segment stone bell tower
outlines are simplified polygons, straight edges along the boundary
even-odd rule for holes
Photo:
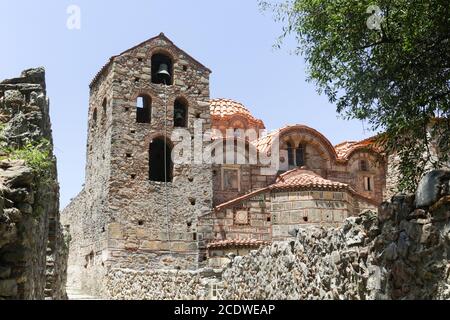
[[[174,129],[185,129],[190,134],[193,146],[194,124],[203,121],[203,131],[211,128],[209,105],[209,76],[211,71],[173,44],[163,33],[111,58],[95,77],[90,86],[90,98],[87,152],[86,181],[84,189],[63,212],[64,223],[70,225],[72,238],[69,262],[69,282],[80,283],[85,290],[102,292],[111,269],[123,268],[139,270],[150,269],[195,269],[203,259],[199,254],[198,248],[201,241],[197,235],[197,217],[212,211],[212,172],[210,164],[197,163],[173,164],[170,154],[178,142],[171,139]]]

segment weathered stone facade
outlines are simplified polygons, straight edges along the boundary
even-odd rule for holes
[[[297,230],[297,236],[290,241],[278,241],[255,250],[246,250],[245,254],[237,255],[233,252],[227,252],[228,265],[221,270],[205,269],[194,271],[172,270],[156,270],[140,271],[125,269],[114,269],[107,283],[111,299],[190,299],[259,300],[263,299],[298,300],[373,300],[396,299],[450,299],[449,255],[450,247],[450,171],[434,174],[420,186],[416,195],[399,195],[381,205],[379,214],[369,211],[347,219],[339,228],[327,228],[311,225]]]
[[[219,258],[228,252],[233,252],[233,248],[257,247],[265,242],[278,241],[294,238],[296,229],[312,225],[340,226],[348,216],[356,216],[366,210],[377,210],[377,202],[361,195],[347,184],[324,179],[314,172],[306,169],[298,168],[279,175],[275,183],[242,196],[217,206],[213,213],[200,217],[198,236],[206,241],[206,248],[200,247],[206,256],[214,259],[210,264],[217,267],[217,260],[227,261]]]
[[[0,162],[0,299],[66,299],[65,286],[68,248],[65,234],[59,220],[59,187],[57,181],[56,162],[51,152],[48,159],[41,159],[49,163],[48,172],[37,174],[25,160],[9,160],[10,155],[7,150],[11,149],[24,148],[29,143],[39,143],[45,138],[52,148],[52,136],[49,115],[49,104],[46,93],[44,68],[25,70],[20,77],[0,82],[0,118],[2,125],[1,141],[3,158]]]
[[[313,227],[299,229],[296,241],[275,242],[270,246],[253,251],[246,257],[233,257],[229,267],[224,270],[221,299],[338,299],[450,299],[450,266],[449,262],[450,246],[450,171],[435,175],[420,186],[416,195],[400,195],[393,197],[391,202],[383,203],[378,216],[369,210],[357,217],[348,218],[342,227],[329,229]],[[426,205],[421,201],[425,198],[432,200]]]
[[[85,187],[62,213],[64,224],[70,225],[69,285],[100,296],[111,297],[113,286],[125,287],[131,276],[125,269],[142,277],[150,269],[157,273],[162,269],[193,271],[208,265],[208,259],[220,252],[246,252],[263,244],[292,237],[289,233],[298,226],[309,223],[335,225],[367,208],[376,208],[383,198],[385,178],[383,158],[365,142],[349,142],[333,147],[325,137],[313,129],[301,125],[289,126],[275,132],[280,138],[280,164],[274,172],[268,164],[248,162],[250,155],[240,153],[239,144],[243,145],[246,153],[251,150],[269,155],[276,139],[275,134],[260,134],[265,124],[254,116],[241,104],[225,99],[209,100],[209,70],[176,46],[164,35],[160,34],[110,59],[91,82]],[[228,159],[230,149],[233,160],[241,155],[247,162],[238,161],[209,163],[193,157],[198,148],[211,151],[208,157],[223,151]],[[168,158],[185,143],[192,147],[191,162],[182,164]],[[295,182],[288,186],[276,187],[293,173]],[[255,136],[240,136],[240,130],[255,129]],[[174,138],[181,127],[187,135]],[[304,183],[304,176],[312,176],[312,182]],[[333,205],[333,211],[327,212],[328,205]],[[214,128],[210,135],[203,134]],[[168,297],[162,290],[161,297]]]
[[[141,44],[111,59],[94,80],[91,85],[86,183],[82,192],[63,212],[65,223],[70,225],[72,235],[69,276],[85,289],[98,294],[105,294],[106,287],[105,282],[111,268],[127,268],[138,270],[165,268],[197,269],[199,261],[196,235],[197,217],[212,210],[212,166],[203,164],[187,165],[174,165],[172,177],[167,183],[149,180],[149,145],[159,138],[172,148],[175,143],[169,140],[174,129],[174,105],[178,98],[186,102],[188,111],[186,129],[194,136],[194,119],[203,119],[203,130],[210,129],[209,102],[209,70],[175,46],[163,34]],[[171,59],[174,85],[155,84],[150,81],[152,76],[151,62],[154,55],[163,53]],[[136,99],[143,94],[151,100],[150,123],[137,123]]]

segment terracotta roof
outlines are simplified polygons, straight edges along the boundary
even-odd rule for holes
[[[348,188],[350,185],[341,182],[329,180],[323,178],[315,172],[301,168],[297,168],[287,172],[279,176],[274,184],[268,187],[272,190],[279,190],[293,188],[309,188],[332,189],[337,189]]]
[[[324,146],[328,151],[332,158],[336,159],[337,157],[336,152],[333,146],[325,136],[318,131],[305,125],[297,124],[295,125],[287,125],[264,136],[253,142],[254,144],[260,152],[266,152],[270,151],[272,144],[276,137],[281,138],[282,135],[290,133],[292,131],[302,131],[307,132],[312,135],[318,137],[321,141]]]
[[[234,205],[243,201],[254,197],[258,195],[266,192],[270,190],[269,187],[265,187],[241,196],[228,201],[217,206],[215,208],[216,211],[219,211],[223,209]]]
[[[144,44],[158,38],[161,38],[168,42],[179,50],[189,58],[200,66],[204,68],[209,72],[211,73],[211,70],[202,64],[194,58],[181,49],[176,46],[165,34],[161,32],[160,34],[156,36],[146,40],[128,49],[117,55],[112,56],[108,61],[100,70],[94,77],[89,86],[91,88],[96,83],[103,73],[104,73],[114,60],[115,58],[120,56],[135,49]]]
[[[226,99],[221,98],[215,99],[210,100],[210,112],[212,117],[223,118],[230,118],[237,115],[241,116],[247,119],[251,123],[258,124],[261,128],[265,128],[263,121],[254,117],[246,107],[242,104],[230,99]]]
[[[371,204],[378,205],[376,201],[365,196],[359,193],[350,186],[350,185],[336,181],[326,179],[314,172],[303,168],[296,168],[285,173],[279,176],[274,184],[268,186],[249,193],[226,202],[215,207],[215,211],[219,211],[231,207],[248,199],[250,199],[262,193],[273,191],[280,191],[293,189],[300,190],[307,190],[311,189],[316,190],[346,190],[355,196]]]
[[[335,146],[335,149],[337,154],[339,158],[344,158],[347,153],[347,152],[353,145],[357,143],[356,141],[345,141]]]
[[[376,142],[377,136],[372,137],[359,141],[345,141],[335,146],[336,152],[340,160],[348,160],[352,154],[354,152],[358,150],[362,150],[366,149],[379,153],[383,152]]]
[[[239,240],[231,239],[229,240],[223,240],[210,242],[207,246],[208,249],[220,248],[231,247],[257,247],[270,244],[270,243],[271,242],[267,241],[252,239],[243,239]]]
[[[382,153],[382,149],[377,144],[377,136],[372,137],[359,141],[345,141],[333,147],[329,141],[321,133],[314,129],[304,125],[296,124],[298,125],[288,125],[272,132],[260,138],[252,143],[256,146],[257,150],[261,152],[266,152],[270,151],[273,142],[276,137],[280,138],[284,134],[288,133],[289,131],[302,130],[309,132],[313,135],[317,136],[335,159],[335,160],[343,162],[347,161],[352,154],[354,152],[361,149],[368,149],[378,153]]]

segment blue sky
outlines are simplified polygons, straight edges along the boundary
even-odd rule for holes
[[[306,82],[305,66],[302,58],[291,53],[295,47],[293,40],[287,40],[280,51],[272,48],[281,31],[281,26],[273,21],[271,13],[261,13],[256,0],[166,0],[162,1],[144,0],[111,1],[103,0],[57,0],[0,0],[0,79],[15,77],[24,69],[39,66],[46,68],[48,94],[51,100],[51,114],[61,193],[61,209],[81,190],[84,180],[89,82],[110,56],[117,54],[149,38],[163,32],[180,47],[212,70],[211,81],[211,97],[235,99],[248,107],[256,117],[263,119],[268,129],[275,129],[284,125],[298,123],[310,126],[320,131],[334,144],[347,140],[357,140],[370,136],[370,132],[364,130],[361,122],[338,119],[335,106],[329,103],[326,97],[317,95],[314,85]],[[69,5],[77,5],[81,10],[81,30],[70,30],[65,26],[69,16],[66,11]]]

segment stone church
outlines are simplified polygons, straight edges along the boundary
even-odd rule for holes
[[[356,215],[366,209],[376,210],[386,193],[386,161],[371,139],[341,143],[335,146],[318,131],[301,124],[289,125],[269,133],[263,131],[265,124],[240,103],[227,99],[211,99],[209,91],[210,70],[178,47],[161,34],[110,58],[90,83],[89,118],[87,148],[86,179],[83,189],[62,212],[63,224],[69,226],[71,237],[68,276],[68,284],[95,293],[103,293],[111,271],[120,269],[135,270],[157,269],[194,270],[206,266],[222,266],[228,253],[243,255],[260,246],[295,236],[296,228],[311,225],[339,225],[347,216]],[[180,128],[189,134],[195,147],[198,130],[213,132],[203,143],[207,150],[231,151],[233,160],[240,141],[246,150],[268,155],[277,154],[277,170],[269,170],[268,165],[258,161],[233,161],[176,163],[171,156],[180,141],[172,139],[174,132]],[[254,136],[240,136],[246,130],[254,130]]]

